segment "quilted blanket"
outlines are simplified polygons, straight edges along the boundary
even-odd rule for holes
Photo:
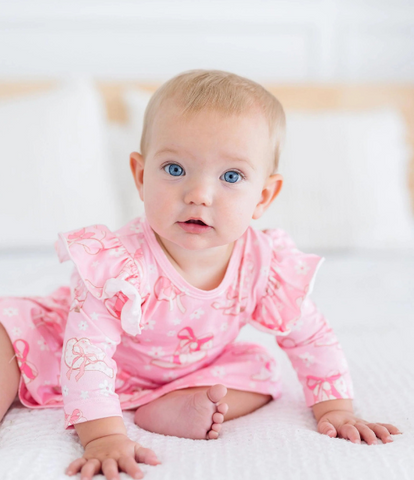
[[[225,423],[219,439],[209,441],[184,439],[154,434],[140,429],[133,422],[133,411],[124,411],[124,420],[131,438],[154,450],[162,462],[158,467],[141,466],[147,480],[235,480],[248,479],[319,480],[368,478],[410,480],[414,477],[414,252],[359,251],[346,253],[330,252],[314,252],[327,258],[317,277],[312,297],[335,331],[347,357],[355,389],[354,409],[357,415],[368,421],[395,424],[403,435],[394,435],[394,443],[384,444],[378,439],[378,445],[356,444],[340,438],[330,438],[317,432],[312,410],[306,407],[301,387],[287,357],[270,336],[247,327],[240,333],[240,340],[256,341],[267,346],[280,364],[284,388],[282,397],[251,414]],[[0,425],[0,480],[55,480],[68,479],[64,472],[68,464],[83,453],[75,431],[65,431],[62,409],[29,410],[16,400]],[[71,265],[59,265],[53,252],[28,253],[0,253],[0,295],[43,295],[68,281]],[[130,479],[127,474],[121,472],[120,479]]]

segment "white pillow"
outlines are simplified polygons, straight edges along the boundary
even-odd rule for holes
[[[151,92],[142,89],[126,90],[123,97],[127,110],[128,121],[128,125],[134,135],[137,135],[137,141],[139,146],[143,126],[144,114],[149,101],[152,96]]]
[[[140,143],[143,125],[143,120],[146,107],[152,94],[146,91],[139,89],[125,91],[123,98],[127,109],[128,121],[125,125],[113,124],[108,124],[108,134],[110,145],[110,153],[112,160],[112,165],[116,165],[116,169],[113,173],[115,181],[115,186],[117,198],[119,203],[122,207],[121,220],[125,222],[144,213],[144,205],[140,198],[134,182],[130,168],[129,159],[130,153],[134,151],[140,152]]]
[[[72,80],[54,90],[0,101],[0,199],[1,205],[0,220],[1,226],[0,247],[35,247],[42,246],[53,247],[59,231],[65,231],[95,223],[105,223],[116,229],[121,222],[110,172],[108,149],[106,141],[106,113],[102,100],[90,81],[79,79]]]
[[[261,219],[251,222],[257,228],[283,228],[289,233],[301,249],[403,248],[414,249],[414,217],[410,209],[410,199],[408,185],[408,167],[411,153],[406,141],[406,129],[404,120],[398,111],[391,108],[357,112],[287,112],[287,131],[286,148],[282,154],[279,171],[284,178],[284,184],[279,195]]]
[[[108,129],[107,133],[110,146],[109,151],[112,160],[111,164],[116,166],[113,172],[114,188],[117,199],[117,203],[121,206],[120,220],[123,224],[136,217],[144,214],[144,205],[139,196],[138,190],[136,188],[130,168],[129,155],[134,151],[140,151],[139,145],[140,141],[140,133],[136,136],[132,129],[127,126],[113,123],[108,125]]]
[[[284,176],[284,184],[280,194],[261,219],[251,221],[254,228],[283,228],[291,235],[299,248],[307,250],[321,249],[390,248],[414,248],[414,218],[410,209],[410,200],[408,186],[408,165],[411,153],[406,142],[405,122],[399,112],[393,109],[376,109],[367,111],[337,112],[333,111],[315,112],[287,111],[287,129],[286,148],[282,154],[279,171]],[[130,122],[122,134],[129,139],[124,141],[130,151],[139,149],[143,115],[150,96],[145,92],[129,91],[125,96]],[[144,210],[135,188],[129,192],[123,191],[125,207],[131,213]],[[118,150],[122,150],[121,129],[117,134]]]

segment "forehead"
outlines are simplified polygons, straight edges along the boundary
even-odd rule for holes
[[[270,132],[269,125],[262,111],[258,108],[252,108],[238,115],[216,109],[207,108],[194,112],[188,111],[184,113],[184,107],[179,104],[170,101],[162,105],[156,115],[152,127],[152,140],[157,143],[169,141],[173,137],[187,143],[191,143],[192,139],[201,137],[215,144],[239,143],[242,149],[253,143],[267,143],[270,139]]]

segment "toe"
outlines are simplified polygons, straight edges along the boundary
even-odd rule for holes
[[[219,424],[214,423],[211,427],[211,431],[212,430],[218,433],[220,432],[222,426],[223,425]]]
[[[227,393],[227,389],[224,385],[220,384],[218,384],[211,386],[207,391],[207,395],[211,402],[216,403],[220,401]]]
[[[217,439],[219,435],[218,433],[212,430],[210,430],[207,434],[207,438],[210,439]]]
[[[223,414],[217,412],[213,414],[212,418],[213,422],[218,424],[223,423],[224,419],[224,418]]]
[[[229,406],[228,408],[228,404],[224,403],[217,405],[217,412],[218,412],[224,415],[227,413]]]

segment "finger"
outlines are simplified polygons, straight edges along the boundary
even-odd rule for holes
[[[91,459],[86,462],[86,464],[82,467],[81,472],[81,479],[84,480],[91,480],[94,475],[99,473],[101,464],[99,460],[95,459]]]
[[[388,430],[385,426],[379,424],[371,423],[367,425],[372,430],[373,430],[377,437],[381,439],[383,443],[388,443],[393,442],[393,440]]]
[[[131,457],[128,457],[124,456],[126,457],[121,457],[118,461],[119,467],[125,472],[135,479],[140,479],[144,477],[143,473],[137,464],[135,460]]]
[[[158,459],[155,453],[151,449],[142,447],[141,445],[137,444],[136,443],[135,450],[135,457],[137,462],[152,465],[156,465],[161,463]]]
[[[325,434],[331,437],[335,437],[337,436],[337,432],[335,427],[328,420],[324,420],[324,421],[318,423],[318,432],[322,434]]]
[[[360,435],[358,430],[353,425],[349,424],[344,424],[338,429],[338,433],[341,438],[349,439],[351,442],[356,443],[361,443]]]
[[[105,476],[108,480],[120,480],[118,469],[118,464],[116,460],[112,458],[106,458],[102,463],[102,471]]]
[[[73,475],[78,473],[78,472],[81,468],[87,461],[86,459],[82,457],[83,458],[79,458],[72,462],[71,462],[67,468],[66,473],[68,475]]]
[[[402,434],[402,432],[400,432],[398,428],[393,425],[389,424],[381,423],[377,423],[377,425],[379,425],[383,426],[388,429],[389,432],[394,435],[395,434]]]
[[[367,425],[362,423],[356,423],[355,426],[359,432],[361,436],[361,437],[368,445],[377,444],[376,435],[374,431]]]

